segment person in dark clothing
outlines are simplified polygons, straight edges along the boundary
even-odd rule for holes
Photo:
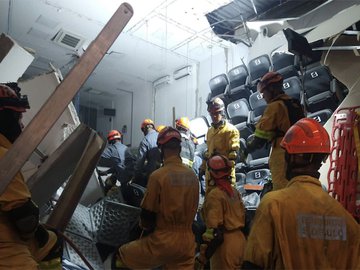
[[[111,167],[107,171],[99,172],[100,175],[105,175],[112,174],[105,180],[105,193],[107,193],[110,189],[116,185],[117,180],[123,185],[131,180],[133,174],[133,170],[135,159],[128,149],[128,147],[122,143],[122,135],[119,131],[115,130],[110,130],[107,137],[108,144],[101,156],[99,163],[100,167],[101,166]]]
[[[161,161],[161,157],[160,152],[157,146],[158,133],[155,129],[154,122],[150,119],[145,119],[141,125],[141,129],[144,134],[144,138],[140,143],[138,151],[138,159],[135,165],[135,174],[133,182],[142,186],[147,187],[147,180],[151,173],[160,167]]]
[[[177,119],[175,123],[176,129],[180,132],[181,136],[181,151],[180,155],[182,160],[182,163],[190,168],[193,168],[194,161],[195,155],[195,145],[192,140],[190,136],[190,122],[188,118],[189,117],[182,117],[178,119]]]

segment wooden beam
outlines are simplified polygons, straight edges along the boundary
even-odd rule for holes
[[[87,185],[96,165],[105,146],[105,143],[101,137],[93,130],[88,139],[87,145],[72,175],[68,181],[46,224],[63,232],[64,232],[66,227],[72,216]]]
[[[61,115],[67,106],[101,60],[122,31],[132,16],[133,12],[132,7],[126,3],[123,2],[96,38],[90,45],[78,62],[67,75],[61,84],[60,83],[53,93],[28,125],[14,144],[0,161],[0,193],[1,195],[7,186],[16,174],[22,167],[31,154],[36,148],[56,121]]]

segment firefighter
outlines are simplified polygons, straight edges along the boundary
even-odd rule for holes
[[[105,193],[107,193],[111,188],[115,186],[117,179],[123,185],[131,180],[133,169],[134,157],[130,152],[127,146],[122,143],[122,134],[117,130],[112,130],[108,132],[107,138],[108,144],[102,154],[100,158],[99,165],[104,166],[110,167],[111,168],[105,171],[99,172],[100,175],[104,175],[111,174],[105,181]]]
[[[160,132],[157,142],[160,149],[164,162],[164,166],[152,173],[149,179],[147,190],[141,203],[140,226],[145,230],[154,231],[145,236],[140,239],[121,246],[118,250],[119,254],[113,257],[113,266],[122,267],[128,267],[132,269],[138,269],[163,267],[166,269],[193,269],[195,258],[195,242],[194,235],[192,231],[192,225],[198,206],[198,194],[199,190],[197,178],[193,171],[183,164],[180,157],[181,145],[181,135],[177,130],[171,127],[166,127]]]
[[[159,132],[167,126],[164,125],[159,125],[156,127],[156,131],[159,133],[161,133]]]
[[[183,163],[184,164],[190,168],[193,168],[194,161],[195,155],[195,145],[192,140],[190,136],[190,122],[188,117],[181,117],[175,121],[175,125],[176,129],[180,132],[182,141],[181,144],[181,151],[180,155]]]
[[[286,188],[266,194],[261,201],[254,218],[247,245],[243,265],[244,269],[359,269],[360,263],[360,231],[359,226],[351,215],[345,210],[343,206],[322,189],[318,171],[330,152],[330,139],[325,129],[315,119],[305,118],[300,120],[289,129],[282,140],[280,145],[286,150],[286,174],[289,181]]]
[[[31,199],[31,194],[24,180],[22,173],[18,172],[0,196],[0,269],[37,269],[45,267],[47,269],[61,269],[61,261],[62,249],[61,241],[54,232],[46,229],[39,222],[39,209]],[[16,83],[9,83],[5,84],[0,84],[0,158],[2,158],[15,141],[20,135],[23,127],[22,120],[22,114],[30,107],[26,96],[20,96],[20,89]]]
[[[242,230],[245,224],[245,210],[240,193],[235,188],[231,186],[231,177],[232,163],[224,155],[216,155],[208,159],[207,165],[211,178],[215,183],[215,187],[207,194],[202,211],[204,220],[206,225],[206,231],[203,235],[204,242],[200,247],[200,256],[197,257],[197,262],[204,266],[210,258],[210,269],[240,269],[242,263],[245,247],[246,240]]]
[[[160,159],[160,153],[156,143],[157,141],[158,133],[155,128],[154,122],[150,119],[145,119],[141,125],[141,129],[144,135],[144,137],[140,143],[138,151],[137,161],[135,165],[135,178],[133,182],[142,186],[146,187],[148,179],[151,173],[160,167],[161,162]]]
[[[225,114],[225,106],[223,101],[219,98],[215,98],[215,99],[208,103],[208,111],[211,117],[212,121],[212,125],[209,129],[207,133],[207,149],[204,155],[204,159],[199,172],[200,176],[205,173],[206,185],[206,195],[214,185],[214,181],[210,181],[210,175],[208,171],[206,160],[212,156],[216,154],[224,155],[229,159],[232,164],[232,169],[231,173],[232,183],[234,185],[236,181],[235,174],[235,161],[237,157],[240,146],[239,142],[240,138],[239,131],[230,123],[226,121]]]
[[[292,124],[304,117],[304,112],[299,102],[285,94],[282,88],[283,82],[283,78],[278,72],[269,72],[263,76],[257,86],[258,91],[262,94],[267,104],[268,104],[262,116],[256,126],[255,135],[253,140],[247,142],[247,151],[252,152],[253,150],[261,148],[268,142],[272,142],[272,148],[269,160],[269,166],[271,173],[273,186],[273,190],[284,188],[288,182],[285,176],[285,166],[284,151],[280,146],[281,139]]]

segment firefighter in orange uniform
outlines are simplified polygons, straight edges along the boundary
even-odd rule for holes
[[[30,192],[25,182],[22,174],[19,171],[0,196],[0,269],[37,269],[45,267],[47,269],[61,269],[61,258],[62,252],[60,240],[54,232],[45,229],[39,222],[39,210],[32,200]],[[0,84],[0,158],[2,158],[22,132],[23,125],[21,121],[23,112],[30,108],[26,96],[20,96],[20,89],[16,83],[9,83],[7,84]]]
[[[119,255],[114,257],[113,263],[117,267],[128,267],[134,269],[138,269],[162,267],[165,269],[193,269],[195,258],[195,239],[192,229],[192,225],[198,206],[199,187],[197,178],[193,171],[182,163],[180,156],[181,146],[181,135],[177,130],[171,127],[166,127],[160,132],[157,142],[164,160],[164,165],[160,168],[152,173],[150,177],[145,195],[141,204],[140,225],[144,230],[154,230],[150,234],[140,239],[121,246],[118,251]]]
[[[330,139],[325,129],[315,119],[303,118],[289,129],[281,142],[281,146],[286,150],[286,174],[289,181],[286,188],[268,193],[264,196],[255,214],[245,253],[243,269],[360,269],[360,228],[353,217],[345,210],[343,206],[322,189],[318,171],[330,152]]]
[[[281,139],[292,124],[304,117],[304,113],[300,104],[297,100],[293,99],[284,93],[282,89],[283,82],[283,78],[278,72],[269,72],[264,75],[258,84],[258,90],[268,104],[262,116],[256,126],[254,140],[247,142],[247,151],[249,152],[262,147],[268,142],[272,142],[272,148],[269,160],[269,166],[271,173],[273,186],[273,190],[284,188],[287,184],[285,173],[285,166],[284,151],[280,146]]]
[[[208,160],[207,165],[212,179],[215,183],[214,188],[210,190],[205,199],[202,211],[204,220],[206,225],[206,231],[203,235],[203,239],[205,243],[200,246],[200,256],[196,258],[203,266],[210,258],[210,269],[240,269],[242,263],[245,247],[246,240],[242,230],[245,224],[245,210],[241,196],[237,190],[231,186],[231,176],[232,164],[225,156],[219,155],[215,155]]]
[[[240,136],[239,132],[235,126],[228,122],[225,117],[225,106],[223,101],[219,98],[216,98],[208,104],[208,111],[211,117],[212,121],[212,125],[209,129],[207,133],[207,150],[204,155],[205,155],[205,159],[202,164],[200,170],[200,175],[205,173],[206,185],[206,195],[214,185],[214,183],[210,182],[211,178],[205,161],[215,154],[225,155],[229,159],[232,164],[231,177],[233,186],[236,182],[235,173],[235,162],[237,158],[240,147],[240,142],[239,144]]]

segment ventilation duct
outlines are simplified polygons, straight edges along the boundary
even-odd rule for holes
[[[69,49],[73,49],[76,50],[83,44],[85,40],[84,38],[80,36],[61,29],[54,37],[52,40],[59,45]]]

